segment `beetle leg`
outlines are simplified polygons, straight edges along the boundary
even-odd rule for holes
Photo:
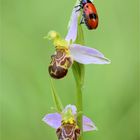
[[[76,8],[77,9],[76,12],[80,11],[82,9],[82,6],[80,4],[75,6],[74,8]],[[78,8],[78,9],[77,8]]]
[[[84,17],[82,17],[80,23],[80,24],[84,24]]]

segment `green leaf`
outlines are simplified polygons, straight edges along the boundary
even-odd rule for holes
[[[54,102],[55,105],[58,111],[58,112],[62,112],[63,108],[64,109],[61,101],[57,93],[56,92],[52,79],[51,80],[51,85],[52,95]]]

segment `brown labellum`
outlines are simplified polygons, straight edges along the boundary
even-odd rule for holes
[[[71,57],[68,55],[67,54],[65,50],[66,49],[58,49],[60,50],[56,50],[56,54],[52,55],[51,58],[52,59],[48,69],[49,70],[49,74],[52,75],[50,76],[56,79],[58,79],[62,78],[67,74],[68,70],[68,68],[72,65],[72,61],[73,62]]]
[[[78,138],[80,134],[80,129],[75,125],[77,124],[72,124],[69,123],[61,125],[61,127],[59,127],[56,131],[56,135],[57,133],[58,140],[78,140]]]

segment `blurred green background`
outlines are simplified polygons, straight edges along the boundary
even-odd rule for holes
[[[0,55],[1,53],[1,82],[0,80],[1,92],[0,96],[1,102],[1,120],[0,124],[1,128],[1,140],[54,140],[58,138],[54,135],[55,131],[44,123],[42,121],[43,116],[47,113],[52,112],[53,102],[51,95],[49,74],[48,73],[48,66],[50,62],[50,55],[54,53],[54,48],[51,42],[42,38],[51,30],[56,30],[63,36],[65,36],[67,32],[67,26],[75,0],[24,0],[1,0],[1,33],[2,37]],[[98,29],[94,31],[90,31],[83,25],[86,45],[90,46],[99,50],[105,54],[112,62],[110,65],[86,65],[86,72],[83,98],[84,106],[84,113],[91,118],[96,124],[99,130],[92,132],[87,132],[84,136],[86,140],[136,140],[140,139],[138,129],[138,25],[139,27],[138,21],[139,17],[138,12],[138,0],[108,0],[104,1],[100,0],[95,0],[95,4],[97,8],[100,20]],[[62,80],[55,81],[55,85],[64,105],[69,104],[75,104],[75,84],[71,69],[70,69],[67,77]]]

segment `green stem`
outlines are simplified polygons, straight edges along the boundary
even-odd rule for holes
[[[72,67],[73,73],[76,83],[76,103],[78,115],[77,118],[77,124],[80,128],[81,132],[81,136],[80,136],[79,140],[82,140],[83,138],[83,131],[82,133],[83,129],[82,118],[83,113],[82,115],[83,109],[83,103],[82,90],[84,82],[85,69],[83,64],[77,63],[79,62],[74,62],[73,66]],[[80,23],[82,15],[82,12],[80,12],[80,16],[78,18],[78,26],[77,37],[75,43],[78,44],[84,45],[84,36],[81,24]],[[79,2],[79,1],[80,0],[76,1]]]
[[[83,127],[82,120],[83,104],[82,94],[82,90],[84,82],[84,65],[82,64],[77,63],[79,62],[74,62],[73,66],[72,67],[73,73],[76,83],[76,105],[78,114],[77,119],[77,124],[80,128],[81,132],[81,136],[80,136],[79,140],[82,140],[83,135],[82,131],[83,129],[82,125]]]
[[[77,89],[76,98],[76,104],[78,112],[82,112],[78,114],[77,119],[77,123],[81,130],[81,134],[79,138],[79,140],[82,140],[83,134],[83,130],[82,132],[83,128],[82,117],[83,105],[82,92],[81,86],[79,85],[77,85]]]
[[[81,78],[82,73],[80,72],[82,72],[80,66],[79,68],[80,64],[76,62],[75,61],[72,67],[73,73],[75,79],[76,85],[76,105],[78,114],[77,117],[77,124],[80,128],[82,131],[82,112],[83,108],[82,99],[82,89],[83,83],[81,83],[83,80]]]

